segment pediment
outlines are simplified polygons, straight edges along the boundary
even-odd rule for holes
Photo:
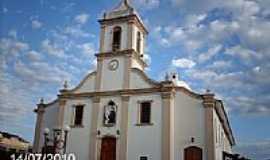
[[[136,68],[132,68],[131,71],[130,79],[131,79],[130,85],[132,86],[129,86],[133,89],[149,88],[153,88],[158,87],[161,85],[160,83],[154,80],[153,80],[147,76],[144,72]]]
[[[69,92],[76,93],[92,92],[96,91],[95,90],[95,83],[96,75],[96,71],[93,72],[88,74],[74,89],[69,90]]]

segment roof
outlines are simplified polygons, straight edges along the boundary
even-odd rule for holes
[[[0,130],[0,134],[4,137],[3,138],[11,139],[9,138],[15,138],[24,143],[31,143],[17,135],[6,132],[1,132]]]

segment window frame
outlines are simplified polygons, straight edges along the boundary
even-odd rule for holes
[[[84,125],[83,126],[84,112],[85,104],[75,104],[77,105],[73,105],[72,110],[72,122],[71,127],[76,128],[83,127]],[[81,120],[81,124],[75,124],[76,120],[76,111],[77,107],[82,107]]]
[[[137,116],[138,114],[137,120],[137,124],[135,125],[140,126],[149,126],[153,125],[152,120],[152,106],[153,100],[145,100],[141,101],[138,101],[138,112]],[[149,103],[150,105],[150,112],[149,119],[149,123],[142,123],[141,119],[142,109],[142,104],[144,103]]]
[[[141,53],[141,47],[142,39],[142,35],[140,31],[137,31],[136,45],[136,49],[139,54]]]
[[[112,51],[117,51],[121,50],[122,36],[122,28],[119,26],[115,26],[112,31]],[[115,41],[115,33],[118,32],[119,32],[119,44],[116,44]]]

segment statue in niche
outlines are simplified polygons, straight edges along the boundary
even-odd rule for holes
[[[104,125],[107,126],[114,126],[116,122],[117,107],[115,103],[112,101],[110,101],[104,108]]]

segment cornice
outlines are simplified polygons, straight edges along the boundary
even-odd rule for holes
[[[104,52],[95,54],[95,55],[99,61],[100,60],[101,60],[105,58],[112,57],[119,57],[124,56],[122,55],[133,57],[137,59],[135,60],[139,60],[138,61],[143,67],[147,67],[147,64],[143,61],[138,53],[133,49],[126,49],[128,50],[123,50],[112,52]]]
[[[161,83],[154,80],[148,77],[145,73],[146,72],[144,72],[141,70],[137,68],[132,68],[130,69],[134,72],[137,72],[145,81],[154,86],[159,87],[161,86]]]
[[[82,87],[82,86],[88,78],[94,75],[96,75],[97,72],[95,71],[93,72],[92,72],[88,74],[87,73],[87,77],[86,75],[85,78],[74,88],[70,90],[62,90],[62,92],[66,92],[66,91],[70,92],[74,92],[75,91],[81,87]]]
[[[134,14],[131,15],[119,17],[108,19],[101,19],[97,21],[102,25],[108,25],[118,23],[128,22],[127,21],[130,23],[133,23],[138,27],[144,31],[144,34],[148,34],[148,31],[144,25],[141,21],[137,16],[138,15]]]
[[[226,136],[227,135],[231,145],[235,145],[235,139],[233,135],[233,134],[229,121],[227,114],[227,112],[226,112],[222,101],[220,100],[214,100],[216,101],[215,104],[215,110],[217,114],[219,119],[222,124],[225,131]],[[217,104],[218,102],[220,105],[219,107]]]

